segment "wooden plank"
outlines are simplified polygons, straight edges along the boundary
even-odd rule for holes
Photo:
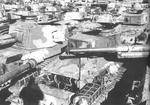
[[[150,68],[149,67],[145,68],[148,70],[146,70],[145,79],[144,86],[142,94],[142,101],[141,99],[142,102],[146,101],[150,99],[150,93],[149,95],[150,91],[149,93],[150,80]]]

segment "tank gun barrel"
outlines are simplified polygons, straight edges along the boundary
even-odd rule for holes
[[[101,53],[108,52],[112,53],[117,52],[144,52],[148,51],[146,52],[150,51],[150,47],[147,45],[133,45],[131,46],[121,46],[109,48],[84,48],[70,49],[69,52],[72,53],[86,53],[101,52]]]
[[[16,41],[16,39],[12,38],[10,39],[4,40],[0,40],[0,46],[3,46],[11,43],[15,43]]]
[[[69,52],[72,53],[78,53],[83,52],[87,53],[96,52],[112,52],[116,51],[116,48],[77,48],[75,49],[70,49]]]
[[[2,35],[4,36],[0,36],[0,46],[3,46],[11,43],[15,43],[17,40],[18,39],[10,35]]]

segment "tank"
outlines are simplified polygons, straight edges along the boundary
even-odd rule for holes
[[[64,52],[64,48],[68,45],[67,44],[65,37],[67,33],[67,27],[65,26],[41,25],[40,25],[35,22],[31,20],[19,20],[15,23],[10,25],[8,34],[5,34],[0,37],[1,45],[0,53],[1,61],[0,66],[1,64],[0,77],[0,87],[1,91],[8,89],[12,94],[6,99],[13,104],[17,102],[18,104],[22,105],[24,101],[19,95],[23,88],[27,87],[29,82],[31,78],[35,78],[37,83],[39,87],[42,91],[44,95],[44,100],[39,101],[42,104],[52,103],[58,105],[62,104],[65,105],[72,104],[73,98],[72,100],[73,95],[79,91],[87,83],[84,81],[93,82],[99,86],[98,80],[91,79],[97,76],[96,72],[100,72],[105,71],[106,68],[110,68],[111,70],[111,66],[117,69],[114,71],[110,70],[111,73],[115,75],[121,75],[120,73],[126,71],[124,70],[120,72],[117,70],[122,69],[120,63],[112,63],[102,58],[90,59],[85,58],[81,59],[78,58],[74,59],[59,59],[60,54]],[[103,66],[107,66],[103,68],[99,67],[98,68],[99,62]],[[85,70],[90,66],[92,67],[90,71]],[[85,66],[81,68],[81,63],[85,64]],[[112,88],[106,90],[108,91],[112,89],[114,85],[112,82]],[[94,66],[98,67],[94,70],[93,71]],[[108,92],[104,93],[108,95]],[[91,62],[96,62],[94,64]],[[116,82],[120,79],[118,78]],[[79,71],[82,69],[82,72]],[[87,72],[91,72],[90,74]],[[92,75],[94,72],[94,76]],[[94,102],[94,98],[93,100],[92,102]],[[103,98],[101,101],[102,102]]]
[[[36,67],[36,65],[44,61],[43,60],[61,53],[61,49],[66,45],[65,42],[65,36],[67,29],[67,27],[62,28],[58,30],[58,27],[49,25],[44,25],[44,26],[36,24],[33,20],[23,20],[25,21],[19,20],[15,24],[11,25],[6,21],[8,20],[0,20],[3,22],[1,26],[0,43],[0,56],[2,60],[1,63],[1,79],[0,84],[3,90],[3,85],[10,80],[11,80],[18,75],[19,75],[29,70],[31,65],[28,63],[23,64],[24,61],[27,61],[27,63],[29,59],[34,59],[32,63],[34,62],[33,66]],[[48,34],[54,32],[54,34],[49,37],[47,37]],[[15,68],[14,71],[10,68],[14,68],[17,67],[15,71]],[[62,42],[62,44],[57,44],[57,42]],[[48,33],[47,29],[51,29]],[[36,55],[36,57],[34,58],[32,57]],[[8,18],[6,17],[5,17],[3,18]],[[42,34],[43,36],[43,37],[41,36]],[[61,27],[60,25],[59,28]],[[62,34],[60,35],[57,34]],[[32,29],[32,33],[31,31]]]
[[[66,21],[65,19],[52,24],[43,24],[45,21],[38,22],[34,20],[37,15],[31,16],[24,14],[19,15],[23,17],[12,24],[7,24],[9,27],[9,31],[0,36],[0,59],[1,57],[0,66],[0,91],[7,90],[12,93],[4,100],[9,102],[13,105],[35,104],[44,105],[97,105],[102,103],[108,98],[109,92],[113,90],[118,82],[122,79],[122,77],[127,70],[124,67],[124,60],[137,59],[142,58],[146,58],[149,54],[149,45],[148,40],[149,36],[149,32],[147,28],[147,24],[136,26],[129,24],[127,25],[119,23],[120,24],[116,23],[111,26],[112,22],[108,21],[104,24],[100,22],[93,21],[93,19],[89,20],[83,20],[87,17],[82,17],[82,19],[74,19],[77,17],[71,17],[73,12],[68,12],[69,16]],[[40,14],[39,19],[42,18]],[[36,100],[36,98],[39,94],[39,96]],[[27,93],[27,97],[25,96]]]

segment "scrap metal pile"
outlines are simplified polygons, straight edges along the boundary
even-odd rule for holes
[[[11,102],[11,105],[24,105],[25,101],[20,95],[24,88],[28,87],[32,79],[35,79],[34,85],[37,85],[43,94],[43,98],[39,102],[40,105],[96,105],[100,104],[107,99],[109,92],[114,88],[116,83],[121,79],[126,70],[123,66],[123,62],[120,60],[134,58],[136,59],[148,57],[150,49],[149,46],[149,37],[150,33],[149,24],[149,8],[148,3],[144,3],[141,1],[136,0],[131,2],[126,1],[104,0],[42,0],[44,1],[36,0],[17,0],[16,2],[12,1],[2,0],[0,6],[0,59],[0,91],[7,89],[12,93],[5,101]],[[6,105],[2,101],[2,105]],[[29,88],[34,88],[35,86],[31,87]]]

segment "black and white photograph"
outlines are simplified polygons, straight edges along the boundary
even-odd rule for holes
[[[0,0],[0,105],[150,105],[150,44],[150,0]]]

